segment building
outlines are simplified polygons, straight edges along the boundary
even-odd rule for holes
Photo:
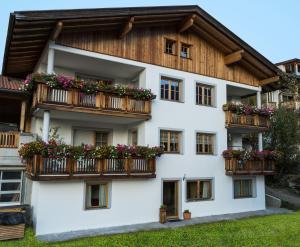
[[[274,90],[276,91],[271,91],[266,93],[262,95],[262,103],[269,106],[274,107],[279,107],[280,105],[289,108],[299,110],[300,108],[299,96],[294,93],[290,92],[286,90]],[[276,66],[283,72],[296,75],[299,79],[300,81],[300,59],[294,58],[296,59],[292,59],[285,61],[277,63]]]
[[[111,94],[104,90],[91,95],[78,89],[58,89],[45,82],[35,79],[37,86],[31,93],[1,93],[1,117],[4,111],[11,117],[3,122],[16,124],[14,138],[28,136],[33,139],[40,135],[46,143],[49,139],[49,132],[55,128],[64,142],[71,145],[90,144],[98,146],[124,144],[163,146],[165,153],[150,164],[149,160],[98,160],[93,159],[75,160],[36,156],[19,166],[19,160],[10,165],[10,169],[19,169],[23,183],[17,186],[19,195],[18,200],[7,199],[7,203],[28,203],[32,206],[34,227],[37,235],[106,227],[119,226],[158,221],[159,209],[162,204],[166,205],[168,219],[182,219],[183,210],[189,209],[194,217],[252,211],[265,209],[264,175],[273,174],[274,168],[271,161],[265,158],[241,164],[231,157],[223,158],[221,153],[230,147],[237,149],[243,147],[242,136],[248,133],[256,133],[258,137],[258,148],[262,151],[262,132],[268,130],[268,118],[257,114],[249,115],[237,114],[228,103],[240,103],[251,95],[257,107],[261,106],[261,91],[276,87],[277,67],[256,51],[216,20],[197,6],[178,6],[172,7],[124,8],[13,12],[10,17],[3,67],[3,78],[24,78],[34,72],[70,76],[88,81],[107,80],[120,84],[151,89],[156,96],[153,100],[138,100],[132,96]],[[16,152],[17,138],[11,148],[8,139],[3,139],[2,152]],[[1,156],[2,185],[6,182],[3,161]],[[8,128],[2,130],[1,135],[7,135]],[[2,203],[4,190],[0,191]],[[19,101],[13,101],[17,94]]]

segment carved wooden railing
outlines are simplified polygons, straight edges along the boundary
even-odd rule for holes
[[[73,178],[73,179],[84,178],[111,177],[115,178],[134,177],[155,177],[156,167],[155,159],[86,159],[74,160],[67,158],[45,158],[39,155],[35,155],[33,159],[27,161],[26,166],[27,175],[34,180],[68,179]]]
[[[270,122],[270,120],[268,116],[266,116],[255,114],[249,115],[243,114],[239,114],[235,112],[228,110],[225,111],[225,116],[226,126],[229,127],[234,127],[232,126],[241,127],[250,127],[265,128],[265,129],[269,128]]]
[[[225,170],[227,175],[249,175],[253,174],[260,175],[258,174],[265,175],[271,175],[275,173],[275,164],[274,160],[265,159],[251,160],[244,161],[234,158],[230,158],[232,159],[225,159]]]
[[[146,114],[149,115],[151,114],[151,100],[138,100],[134,99],[129,96],[120,96],[115,94],[103,92],[99,92],[94,94],[85,94],[75,89],[68,90],[60,89],[54,89],[49,87],[45,84],[38,84],[35,92],[33,96],[33,107],[39,104],[46,103],[69,106],[75,107],[90,108],[98,109],[99,111],[103,110],[110,111],[114,111],[130,113]]]
[[[13,131],[9,131],[11,132],[0,132],[0,148],[17,148],[19,144],[19,132]]]

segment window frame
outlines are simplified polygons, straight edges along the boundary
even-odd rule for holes
[[[180,57],[184,59],[192,59],[192,54],[191,49],[192,51],[192,45],[190,44],[186,44],[188,43],[181,42],[180,45]],[[184,47],[188,50],[186,52],[187,56],[182,56],[183,51],[183,47]]]
[[[23,180],[24,172],[23,170],[19,170],[10,169],[6,170],[0,170],[0,195],[5,194],[19,194],[19,199],[18,201],[4,202],[0,202],[0,206],[11,205],[17,205],[21,204],[23,195]],[[4,183],[19,183],[20,185],[20,189],[16,190],[14,190],[2,191],[2,184]],[[20,175],[20,179],[3,179],[3,172],[19,172],[21,176]]]
[[[159,91],[160,96],[160,100],[168,101],[172,102],[183,103],[184,101],[184,91],[183,89],[184,85],[184,81],[183,79],[177,78],[171,76],[165,75],[160,75],[159,86],[160,93]],[[178,82],[178,100],[174,99],[171,99],[172,89],[171,91],[172,82]],[[162,80],[163,82],[163,80],[168,82],[168,89],[162,89]],[[168,96],[166,99],[164,96],[166,90],[168,92]],[[163,90],[164,93],[162,95],[162,90]],[[175,93],[173,94],[176,94],[176,91],[174,91]]]
[[[186,184],[185,197],[186,202],[194,202],[205,201],[209,201],[214,200],[214,178],[187,178],[186,181],[185,186]],[[188,183],[190,182],[197,182],[197,198],[191,199],[188,198]],[[209,185],[209,193],[210,197],[206,198],[201,198],[200,196],[200,192],[201,188],[200,186],[201,182],[210,182]]]
[[[108,182],[86,182],[85,185],[84,202],[84,209],[87,210],[104,209],[109,209],[110,207],[110,202],[111,198],[110,191],[111,193],[110,183]],[[97,186],[103,185],[105,186],[106,200],[106,206],[88,206],[88,187],[95,185],[99,185]]]
[[[160,129],[159,130],[159,143],[161,147],[162,145],[162,132],[166,132],[167,134],[167,150],[163,152],[165,153],[168,154],[181,154],[182,152],[182,131],[180,130],[161,129]],[[178,142],[177,143],[177,151],[171,151],[171,144],[170,139],[171,141],[171,133],[176,133],[177,135]]]
[[[233,198],[236,199],[244,199],[255,198],[256,196],[256,189],[255,191],[256,186],[256,182],[254,178],[247,177],[245,178],[234,178],[233,181]],[[236,181],[240,181],[240,186],[242,181],[251,181],[251,184],[249,188],[251,188],[251,192],[250,194],[252,195],[244,195],[236,196],[235,189],[235,187]]]
[[[176,52],[177,48],[176,50],[177,45],[177,41],[173,39],[165,37],[164,40],[164,53],[168,55],[172,55],[176,56]],[[172,44],[172,53],[167,52],[167,42],[173,43]]]
[[[216,107],[216,86],[214,85],[204,83],[196,81],[195,84],[195,104],[199,106],[212,107]],[[210,99],[211,104],[205,104],[205,89],[210,89],[210,95],[211,101]],[[199,101],[200,103],[199,97],[200,99],[200,95],[199,92],[200,92],[199,88],[201,88],[202,95],[202,99],[200,104]]]
[[[196,155],[215,155],[216,153],[216,142],[217,138],[216,137],[216,133],[211,132],[197,131],[195,133],[195,141]],[[198,152],[198,145],[201,145],[199,144],[198,143],[198,135],[206,135],[211,137],[212,139],[212,145],[211,143],[212,152]],[[204,142],[204,151],[205,149],[205,140]]]
[[[128,132],[128,145],[134,145],[132,146],[136,145],[137,147],[138,143],[138,129],[129,129]],[[134,136],[133,133],[136,133],[136,144],[134,144],[133,139]]]
[[[95,131],[94,136],[95,136],[94,139],[94,145],[95,147],[99,147],[104,146],[109,144],[109,132],[105,131]],[[102,146],[97,146],[97,134],[106,134],[106,144],[100,145]]]

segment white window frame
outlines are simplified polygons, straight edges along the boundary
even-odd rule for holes
[[[11,205],[17,205],[21,204],[22,200],[23,192],[22,194],[23,186],[23,177],[24,173],[23,170],[19,170],[10,169],[6,170],[0,170],[0,195],[5,194],[19,194],[19,201],[9,202],[0,202],[0,206]],[[2,191],[2,183],[20,183],[20,188],[19,190],[7,191]],[[21,174],[21,178],[19,179],[9,179],[3,180],[3,172],[20,172]]]
[[[256,179],[255,177],[250,177],[244,176],[246,177],[238,177],[232,178],[232,186],[233,198],[234,200],[247,199],[256,198],[257,194],[257,189],[256,191],[257,186]],[[234,185],[236,180],[251,180],[252,182],[252,188],[251,186],[252,192],[252,196],[246,197],[235,197],[235,189]]]
[[[214,107],[216,107],[216,86],[211,84],[204,83],[202,82],[196,81],[195,84],[195,104],[199,106]],[[205,101],[204,98],[205,93],[204,92],[205,88],[209,88],[211,91],[211,104],[205,104],[204,101]],[[197,102],[197,88],[200,87],[203,95],[202,101],[201,103]]]

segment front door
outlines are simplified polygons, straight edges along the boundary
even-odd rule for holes
[[[163,203],[166,207],[167,217],[169,219],[178,219],[178,181],[163,181]]]

